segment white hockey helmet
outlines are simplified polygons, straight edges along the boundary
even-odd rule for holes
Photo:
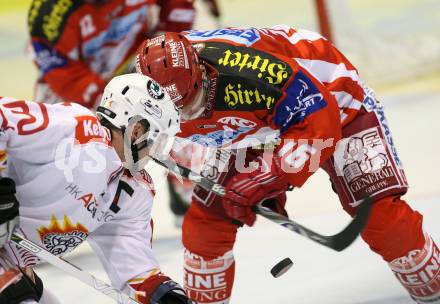
[[[135,118],[147,120],[150,125],[151,131],[164,133],[173,136],[180,131],[180,113],[165,90],[156,82],[151,77],[136,73],[132,73],[114,77],[106,86],[100,104],[97,109],[97,114],[100,119],[104,118],[114,126],[119,129],[124,129],[128,127],[130,121]]]
[[[180,132],[180,112],[172,101],[167,92],[156,82],[151,77],[136,73],[132,73],[114,77],[107,85],[104,90],[101,102],[97,109],[97,116],[102,122],[106,121],[114,127],[121,130],[124,135],[125,142],[127,147],[134,144],[128,141],[129,136],[125,136],[126,130],[130,132],[130,126],[137,122],[147,121],[148,131],[142,139],[143,142],[142,147],[154,143],[162,134],[172,138],[176,133]],[[137,162],[136,152],[133,154],[134,162]],[[166,155],[167,151],[161,151]]]

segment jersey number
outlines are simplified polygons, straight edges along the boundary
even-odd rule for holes
[[[38,132],[43,130],[47,128],[49,121],[48,112],[46,106],[41,103],[37,103],[40,110],[39,114],[34,108],[31,115],[31,113],[28,105],[23,101],[14,101],[16,102],[7,103],[3,105],[5,108],[9,108],[13,114],[16,114],[27,117],[20,119],[17,123],[17,133],[20,135],[30,135]],[[33,114],[38,114],[40,123],[33,128],[29,128],[29,125],[34,125],[37,121],[37,117]],[[27,130],[25,130],[24,126],[28,126]]]
[[[307,144],[302,144],[292,151],[293,147],[295,147],[296,143],[291,141],[286,144],[279,152],[278,155],[283,158],[287,164],[293,168],[298,169],[302,168],[306,162],[310,159],[310,156],[316,153],[317,149]]]
[[[116,193],[112,203],[109,209],[115,213],[118,213],[120,210],[120,206],[119,208],[118,204],[120,198],[121,192],[123,189],[130,197],[132,196],[134,192],[133,188],[131,188],[129,184],[121,180],[118,185]]]

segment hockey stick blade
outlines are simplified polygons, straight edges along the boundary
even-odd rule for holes
[[[367,197],[363,201],[359,207],[356,215],[346,228],[337,234],[329,236],[321,235],[278,213],[277,213],[266,207],[259,205],[253,207],[254,212],[288,229],[322,245],[337,251],[341,251],[348,247],[360,234],[367,221],[371,207],[371,198]],[[220,196],[225,196],[225,190],[223,186],[212,181],[172,161],[166,160],[160,160],[152,158],[158,164],[168,169],[175,174],[179,175],[192,181],[208,191],[210,191]]]
[[[275,212],[268,208],[258,205],[254,206],[254,212],[265,217],[275,222],[289,230],[293,231],[305,237],[322,245],[337,251],[341,251],[348,247],[358,237],[366,223],[371,209],[371,198],[367,197],[361,204],[355,217],[342,231],[334,235],[326,236],[315,232],[291,220],[286,217]]]

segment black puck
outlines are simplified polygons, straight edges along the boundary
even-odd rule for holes
[[[270,271],[273,277],[277,278],[285,273],[292,267],[293,263],[291,259],[289,258],[285,258],[272,267],[271,271]]]

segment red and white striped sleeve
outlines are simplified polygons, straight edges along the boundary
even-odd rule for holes
[[[341,121],[344,125],[352,120],[361,107],[365,94],[362,82],[356,69],[351,63],[333,44],[318,33],[311,31],[281,25],[269,28],[261,29],[262,36],[262,40],[272,44],[272,46],[282,51],[285,56],[295,59],[298,63],[312,73],[316,78],[322,82],[336,99],[340,109]]]

